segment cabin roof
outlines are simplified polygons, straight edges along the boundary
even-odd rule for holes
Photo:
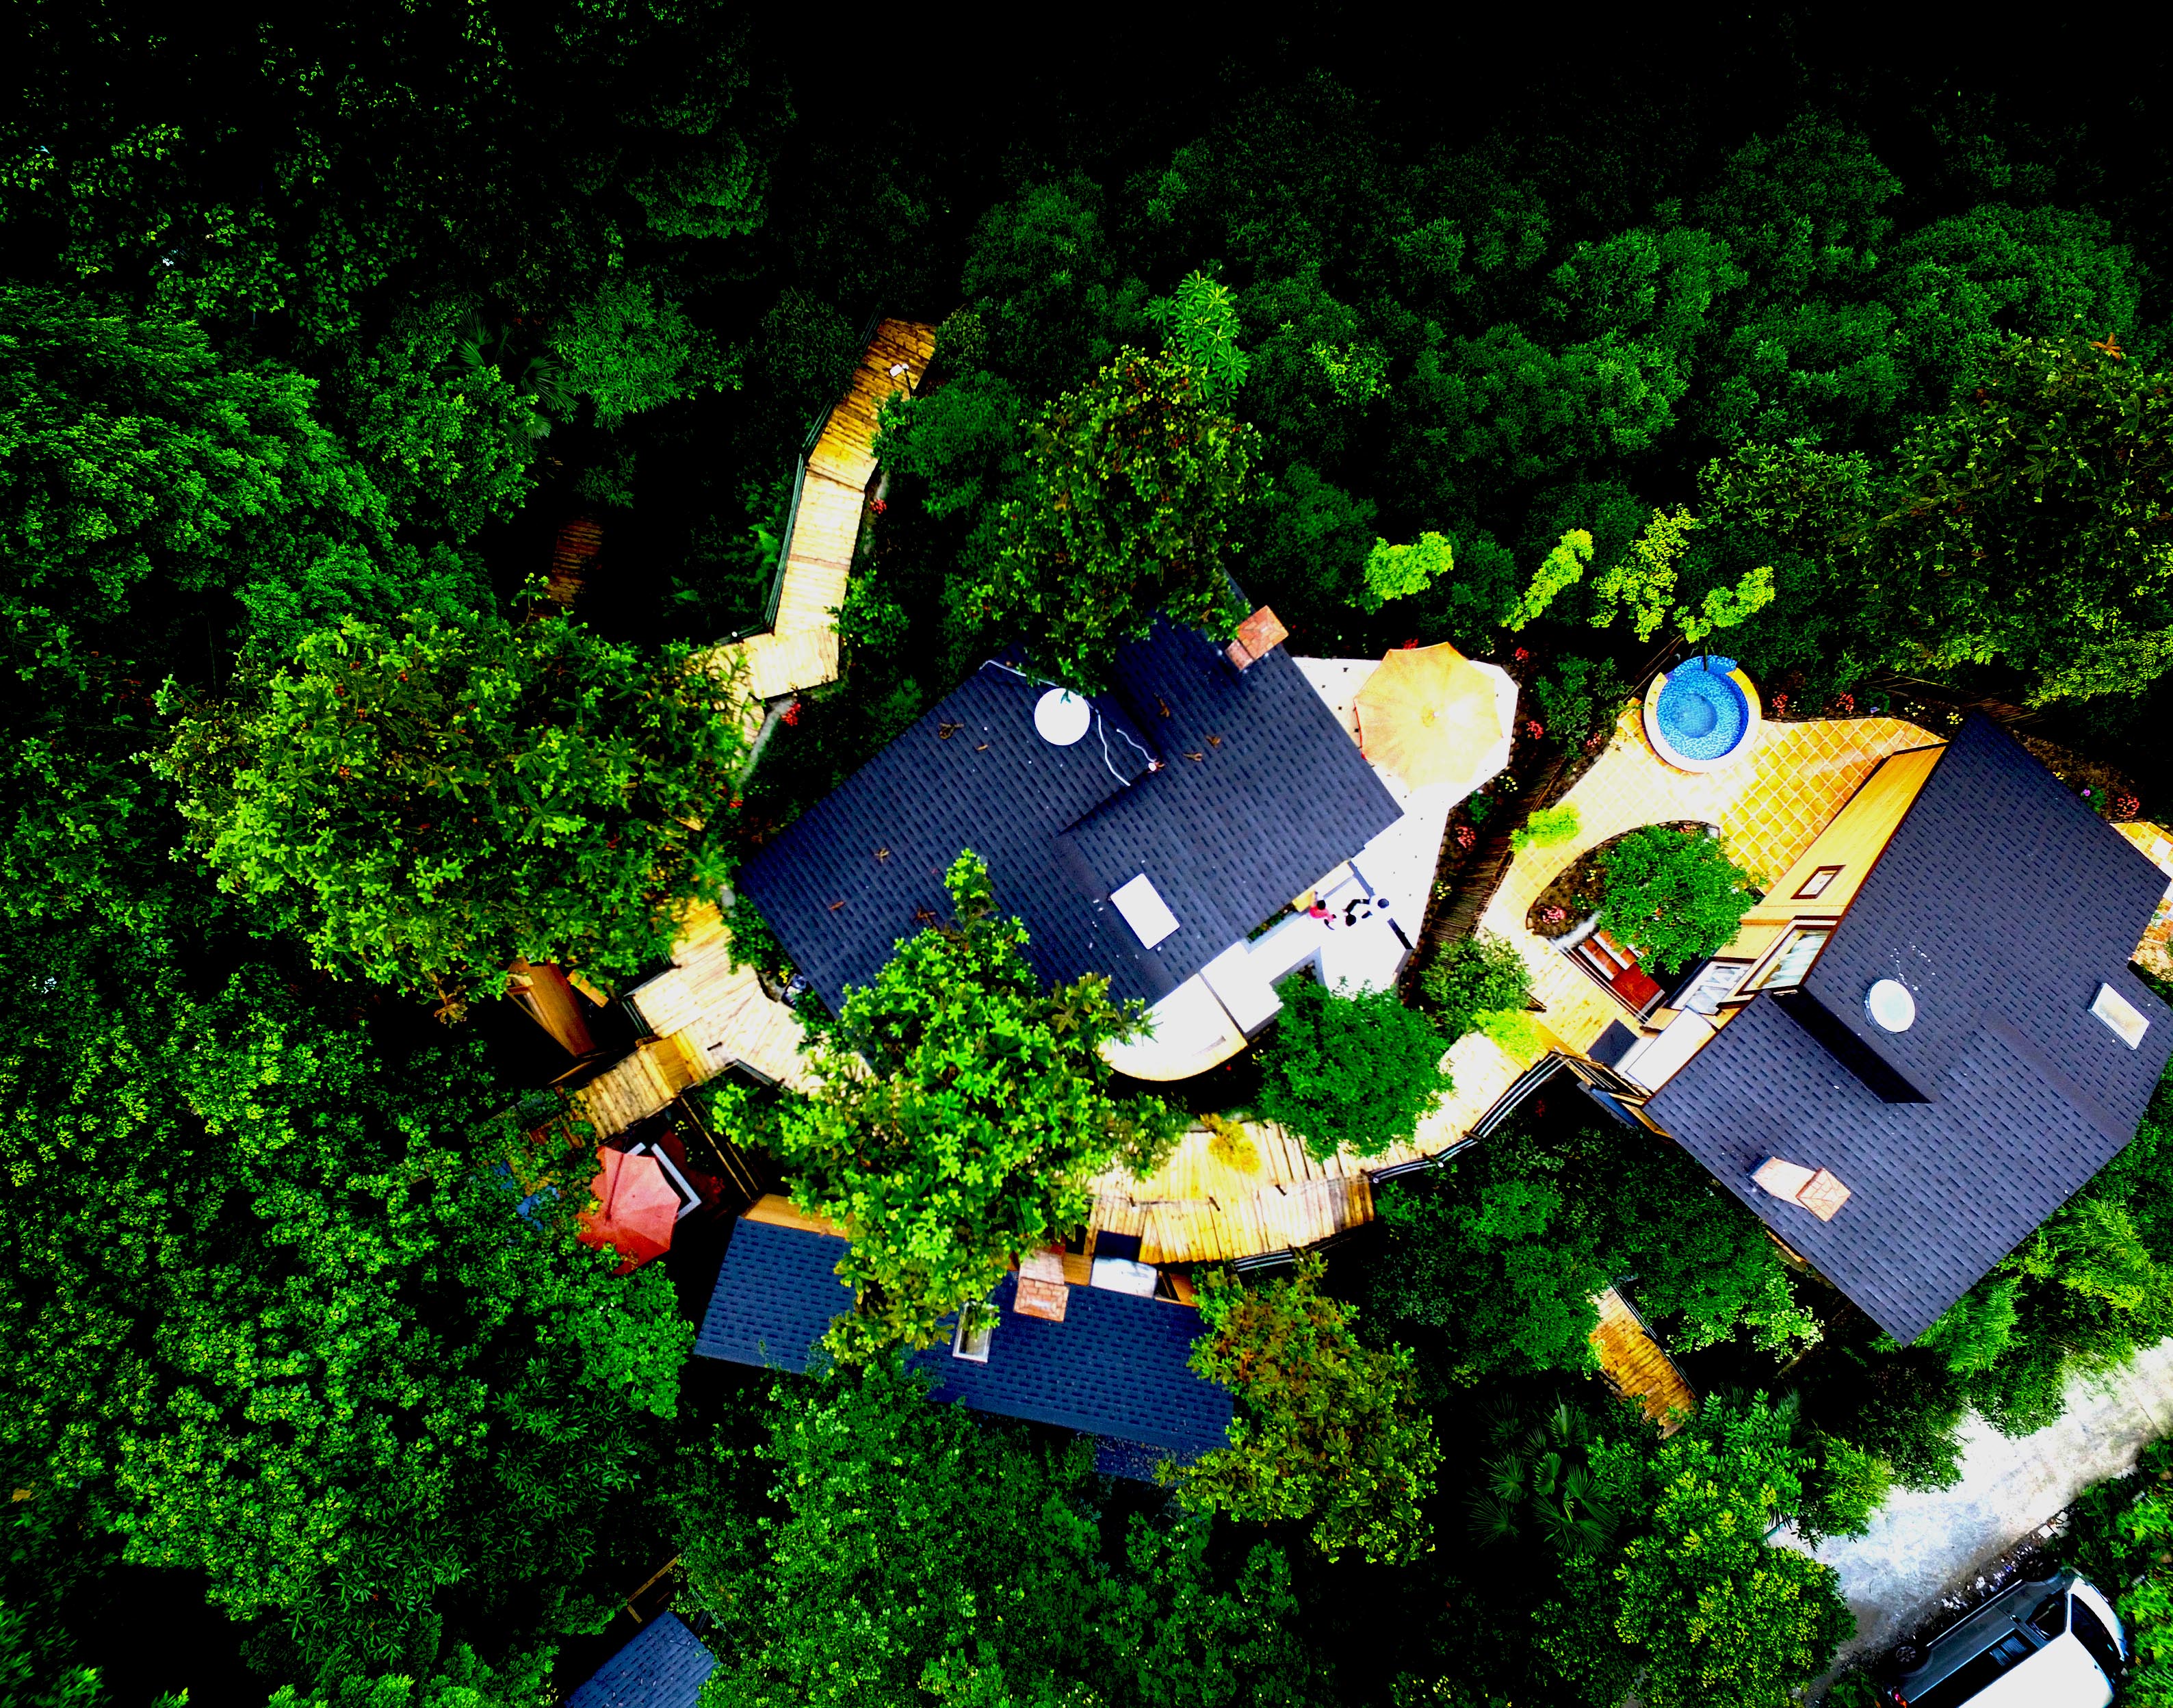
[[[1033,708],[1048,686],[997,662],[984,668],[747,863],[740,881],[793,959],[834,1010],[849,986],[871,984],[900,940],[950,909],[941,876],[962,849],[988,862],[999,907],[1024,921],[1035,970],[1050,983],[1104,973],[1116,997],[1157,1001],[1394,822],[1401,811],[1286,651],[1278,646],[1241,673],[1206,637],[1158,619],[1150,637],[1119,649],[1109,694],[1092,697],[1095,721],[1081,741],[1059,748],[1036,734]],[[1144,873],[1178,922],[1176,931],[1150,949],[1109,902],[1110,893]]]
[[[1759,994],[1649,1100],[1647,1112],[1776,1231],[1899,1341],[1911,1341],[2087,1181],[2132,1138],[2173,1051],[2173,1015],[2127,965],[2165,886],[2164,875],[1999,728],[1972,717],[1949,744],[1798,992]],[[1751,1172],[1772,1156],[1836,1175],[1852,1195],[1830,1222],[1756,1187]],[[1866,1013],[1866,993],[1882,978],[1900,981],[1915,998],[1916,1019],[1904,1033],[1885,1031]],[[2101,984],[2110,986],[2151,1023],[2133,1050],[2089,1010]]]
[[[1102,1437],[1113,1450],[1188,1458],[1226,1444],[1232,1401],[1226,1390],[1194,1375],[1187,1362],[1201,1322],[1193,1307],[1091,1286],[1070,1286],[1061,1323],[1025,1316],[1011,1309],[1016,1277],[1011,1274],[991,1295],[1000,1315],[985,1365],[952,1356],[946,1340],[914,1355],[909,1363],[934,1377],[933,1395],[984,1412],[1060,1426]],[[698,1354],[751,1365],[803,1371],[828,1324],[852,1300],[834,1271],[844,1246],[837,1236],[765,1222],[743,1221],[735,1226],[695,1347]]]
[[[696,1708],[703,1686],[718,1663],[709,1651],[677,1616],[666,1611],[646,1624],[568,1698],[567,1708]]]

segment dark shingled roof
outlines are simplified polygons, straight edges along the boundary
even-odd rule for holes
[[[673,1614],[666,1611],[647,1624],[568,1698],[568,1708],[696,1708],[703,1685],[718,1663],[707,1647]]]
[[[1073,1286],[1061,1324],[1020,1315],[1011,1308],[1016,1277],[1006,1276],[991,1297],[1002,1313],[986,1365],[952,1357],[946,1341],[915,1354],[911,1363],[935,1377],[934,1395],[981,1411],[1065,1427],[1106,1438],[1113,1446],[1112,1460],[1147,1463],[1147,1456],[1189,1457],[1225,1444],[1232,1403],[1227,1391],[1194,1375],[1187,1361],[1201,1322],[1191,1307],[1098,1288]],[[700,1355],[776,1368],[805,1370],[815,1343],[851,1297],[834,1273],[844,1244],[833,1236],[766,1223],[742,1222],[735,1227],[694,1350]]]
[[[1946,748],[1798,993],[1758,995],[1649,1100],[1647,1112],[1895,1339],[1911,1341],[2084,1184],[2131,1138],[2173,1050],[2173,1016],[2127,965],[2166,883],[2163,874],[1995,725],[1973,717]],[[1750,1175],[1774,1155],[1832,1171],[1852,1193],[1831,1223],[1761,1191]],[[1914,995],[1917,1017],[1906,1033],[1885,1033],[1864,1012],[1865,992],[1879,978],[1898,979]],[[2132,1050],[2089,1010],[2100,983],[2110,984],[2151,1022],[2139,1049]]]
[[[847,986],[868,984],[922,916],[948,914],[941,875],[962,849],[972,848],[989,862],[999,905],[1025,922],[1035,970],[1051,983],[1106,973],[1115,997],[1157,1000],[1395,821],[1400,810],[1291,658],[1279,647],[1241,674],[1205,636],[1158,621],[1151,639],[1122,648],[1113,673],[1115,692],[1093,699],[1097,723],[1077,744],[1059,749],[1036,735],[1032,714],[1045,685],[991,662],[748,862],[740,883],[822,997],[837,1009]],[[1180,925],[1154,949],[1144,949],[1106,897],[1145,871]]]

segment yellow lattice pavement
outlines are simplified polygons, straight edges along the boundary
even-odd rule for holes
[[[2173,979],[2173,885],[2170,885],[2156,908],[2138,949],[2135,959],[2159,977]],[[2149,821],[2118,824],[2114,827],[2170,878],[2173,878],[2173,831]]]
[[[1545,1007],[1547,1028],[1571,1047],[1584,1050],[1625,1010],[1598,986],[1524,927],[1525,915],[1547,884],[1588,849],[1639,824],[1684,819],[1718,824],[1732,858],[1766,879],[1780,874],[1804,852],[1881,759],[1892,753],[1939,741],[1917,726],[1887,717],[1763,725],[1755,739],[1757,750],[1738,765],[1714,772],[1691,775],[1667,766],[1646,741],[1639,707],[1626,707],[1608,750],[1565,798],[1579,811],[1580,832],[1572,842],[1519,855],[1480,921],[1480,928],[1513,943],[1534,972],[1535,996]]]

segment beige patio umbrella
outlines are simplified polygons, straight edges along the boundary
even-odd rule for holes
[[[1491,678],[1445,642],[1430,647],[1391,651],[1355,698],[1361,750],[1366,757],[1414,788],[1445,781],[1476,785],[1485,759],[1503,736]]]

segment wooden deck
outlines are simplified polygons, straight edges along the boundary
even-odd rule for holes
[[[1237,1258],[1299,1249],[1372,1220],[1372,1176],[1380,1171],[1432,1156],[1458,1143],[1524,1069],[1483,1035],[1474,1033],[1459,1040],[1445,1057],[1456,1088],[1423,1122],[1410,1142],[1363,1160],[1345,1153],[1322,1161],[1311,1156],[1300,1141],[1270,1122],[1246,1122],[1255,1165],[1243,1169],[1217,1154],[1212,1134],[1198,1127],[1187,1133],[1164,1165],[1145,1180],[1115,1171],[1097,1180],[1090,1228],[1140,1236],[1143,1261],[1178,1262]]]
[[[1698,1397],[1672,1360],[1653,1338],[1626,1300],[1611,1287],[1593,1300],[1600,1317],[1589,1338],[1604,1375],[1619,1393],[1640,1401],[1646,1417],[1660,1424],[1663,1435],[1672,1435],[1697,1409]]]
[[[786,1196],[774,1193],[764,1195],[743,1213],[742,1219],[795,1229],[844,1240],[846,1236],[844,1228],[829,1219],[803,1211]]]
[[[547,580],[546,599],[562,607],[570,607],[584,587],[589,568],[601,551],[602,532],[599,524],[590,518],[580,517],[568,521],[558,529]]]
[[[808,454],[794,505],[775,619],[769,630],[710,650],[712,668],[743,673],[750,737],[761,722],[763,703],[836,678],[841,668],[834,613],[843,602],[876,463],[873,448],[882,406],[892,396],[914,389],[933,354],[936,329],[931,324],[884,319]],[[650,1035],[574,1096],[578,1112],[607,1138],[659,1111],[684,1090],[736,1065],[774,1082],[805,1085],[801,1026],[789,1009],[767,996],[752,968],[732,966],[730,936],[715,906],[691,909],[674,949],[672,967],[626,994]],[[583,522],[561,530],[551,597],[570,600],[601,540],[594,524]]]
[[[857,366],[844,397],[834,405],[806,459],[789,525],[787,553],[772,628],[716,650],[720,654],[744,662],[750,695],[758,703],[835,679],[841,669],[834,614],[843,602],[876,464],[873,448],[882,407],[892,396],[914,389],[933,354],[936,327],[925,323],[884,319]]]
[[[604,1138],[660,1111],[682,1092],[736,1065],[769,1080],[804,1087],[806,1073],[800,1049],[803,1030],[790,1009],[767,996],[752,967],[731,965],[731,935],[714,905],[699,903],[686,914],[670,968],[628,992],[628,1000],[650,1034],[625,1057],[574,1095],[578,1111]]]

